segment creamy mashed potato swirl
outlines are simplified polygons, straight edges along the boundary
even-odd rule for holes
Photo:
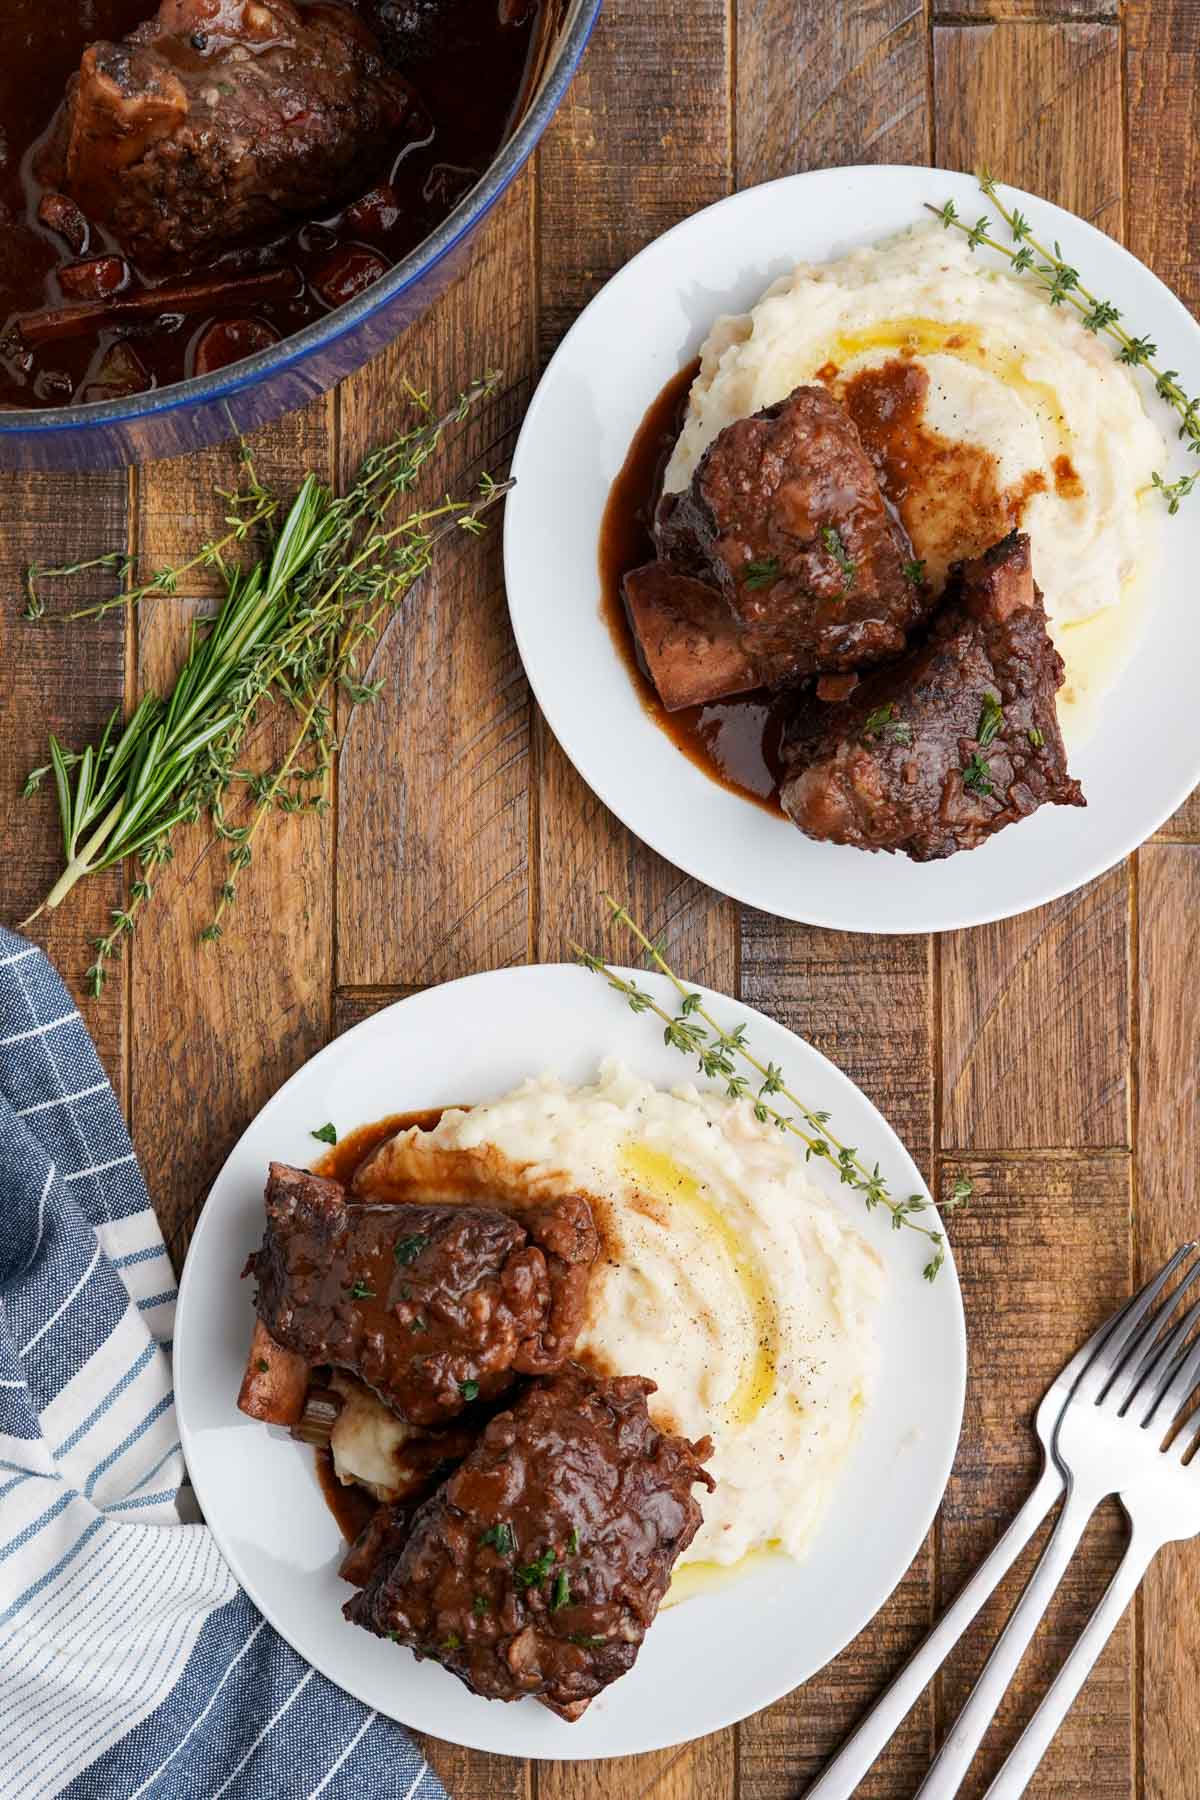
[[[403,1147],[404,1179],[436,1191],[467,1158],[478,1158],[480,1184],[505,1194],[583,1191],[592,1201],[603,1244],[579,1351],[611,1373],[644,1374],[659,1383],[649,1407],[656,1422],[695,1439],[711,1433],[716,1492],[703,1498],[704,1523],[684,1561],[729,1564],[768,1546],[801,1556],[821,1521],[870,1394],[878,1358],[871,1322],[884,1285],[880,1260],[804,1172],[804,1165],[778,1131],[755,1121],[750,1106],[684,1086],[665,1093],[609,1061],[593,1086],[570,1087],[553,1078],[530,1080],[503,1099],[465,1111],[449,1110],[433,1132],[410,1132]]]
[[[825,264],[803,264],[774,282],[749,314],[719,318],[703,347],[683,429],[665,474],[667,492],[685,488],[705,448],[725,426],[783,398],[797,385],[822,380],[851,406],[858,377],[902,360],[923,372],[920,424],[898,435],[892,469],[883,480],[935,585],[953,559],[977,554],[1017,524],[1031,537],[1034,567],[1058,646],[1084,687],[1109,678],[1129,643],[1096,651],[1095,632],[1071,645],[1066,628],[1120,605],[1154,554],[1158,532],[1146,499],[1165,451],[1161,434],[1146,413],[1135,374],[1115,359],[1110,342],[1087,331],[1069,307],[1051,308],[1034,284],[989,265],[958,236],[931,224]]]

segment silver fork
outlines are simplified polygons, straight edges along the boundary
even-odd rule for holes
[[[1200,1341],[1186,1342],[1200,1318],[1200,1302],[1196,1303],[1157,1349],[1153,1368],[1145,1373],[1125,1406],[1125,1418],[1145,1436],[1129,1481],[1119,1492],[1132,1529],[1126,1553],[1105,1594],[1027,1727],[989,1788],[984,1800],[1018,1800],[1153,1560],[1164,1544],[1200,1535],[1200,1415],[1192,1415],[1167,1448],[1163,1443],[1200,1388]]]
[[[1101,1346],[1118,1327],[1137,1328],[1191,1246],[1186,1246],[1149,1282],[1105,1321],[1055,1379],[1039,1404],[1034,1423],[1044,1456],[1038,1482],[1001,1538],[943,1616],[805,1796],[805,1800],[851,1800],[859,1784],[962,1635],[1030,1541],[1065,1490],[1064,1477],[1052,1454],[1053,1433],[1076,1384]]]
[[[1159,1455],[1159,1444],[1141,1429],[1146,1415],[1129,1404],[1139,1394],[1138,1407],[1165,1405],[1176,1372],[1168,1345],[1182,1342],[1193,1316],[1186,1317],[1162,1344],[1155,1340],[1200,1269],[1200,1260],[1193,1262],[1162,1306],[1135,1319],[1131,1310],[1117,1322],[1084,1371],[1058,1421],[1052,1450],[1067,1479],[1067,1495],[1053,1532],[1034,1573],[918,1793],[919,1800],[951,1800],[958,1789],[1094,1511],[1107,1496],[1144,1486]],[[1195,1246],[1190,1244],[1177,1253],[1151,1285],[1158,1292]]]

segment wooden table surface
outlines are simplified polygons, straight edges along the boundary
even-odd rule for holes
[[[798,1793],[1008,1520],[1033,1478],[1030,1411],[1051,1373],[1145,1268],[1196,1226],[1200,800],[1194,798],[1135,858],[1078,893],[1010,923],[934,938],[858,937],[778,922],[704,889],[642,848],[579,782],[533,708],[506,620],[498,531],[440,563],[387,640],[385,696],[353,721],[327,816],[283,821],[248,875],[219,953],[196,945],[213,900],[212,864],[180,854],[115,979],[84,1010],[127,1113],[176,1260],[228,1147],[281,1081],[334,1034],[400,994],[472,971],[562,956],[571,937],[596,938],[600,889],[623,894],[685,972],[770,1012],[816,1043],[867,1090],[907,1141],[935,1188],[964,1171],[977,1197],[953,1228],[970,1329],[970,1383],[960,1452],[938,1522],[903,1582],[869,1629],[807,1687],[742,1725],[681,1749],[617,1763],[524,1765],[431,1742],[428,1753],[458,1800],[789,1800]],[[911,0],[610,0],[556,125],[485,231],[470,272],[393,350],[325,400],[260,435],[259,468],[286,486],[310,468],[341,477],[394,423],[403,378],[444,397],[488,363],[503,365],[510,385],[479,443],[515,429],[544,359],[587,299],[630,255],[681,217],[739,187],[818,165],[884,161],[991,167],[1119,236],[1194,307],[1200,299],[1200,0],[946,0],[945,11]],[[0,476],[0,813],[4,827],[0,918],[22,919],[58,872],[51,796],[21,802],[20,779],[43,755],[47,728],[82,742],[115,704],[168,675],[201,588],[67,637],[19,623],[19,567],[126,545],[156,564],[177,555],[207,528],[235,465],[226,448],[134,471],[76,478]],[[1190,1547],[1161,1557],[1030,1790],[1099,1800],[1194,1800],[1200,1792],[1200,1556]],[[1122,1539],[1117,1517],[1104,1516],[1088,1543],[964,1794],[979,1795],[1104,1583]],[[908,1797],[1004,1616],[1012,1585],[978,1623],[859,1792]],[[117,871],[80,889],[42,939],[74,984],[124,881]]]

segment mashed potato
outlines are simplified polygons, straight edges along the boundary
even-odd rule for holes
[[[749,314],[719,319],[705,342],[683,429],[665,475],[667,492],[685,488],[705,448],[725,426],[783,398],[798,384],[822,380],[847,403],[884,471],[884,483],[930,576],[939,586],[951,561],[978,553],[1018,523],[1031,537],[1035,572],[1069,679],[1059,702],[1065,728],[1077,743],[1094,721],[1094,701],[1130,649],[1137,609],[1124,604],[1155,550],[1156,535],[1146,498],[1165,445],[1145,411],[1134,372],[1115,361],[1110,343],[1085,330],[1072,309],[1050,307],[1033,284],[986,265],[961,237],[933,224],[826,264],[804,264],[774,282]],[[1070,628],[1105,611],[1113,615],[1109,629],[1072,638]],[[893,370],[891,392],[883,393],[883,369]],[[901,417],[916,394],[917,416]]]
[[[616,1063],[606,1063],[595,1086],[572,1088],[550,1078],[531,1080],[498,1102],[446,1113],[434,1132],[410,1131],[389,1148],[387,1192],[428,1196],[489,1191],[502,1200],[574,1191],[590,1198],[603,1245],[579,1352],[609,1373],[644,1374],[659,1384],[649,1408],[657,1423],[693,1438],[712,1435],[715,1493],[703,1498],[704,1523],[684,1561],[728,1565],[768,1546],[801,1556],[820,1523],[869,1398],[878,1357],[871,1321],[884,1284],[880,1260],[806,1176],[803,1163],[779,1132],[755,1121],[750,1106],[687,1087],[661,1092]]]

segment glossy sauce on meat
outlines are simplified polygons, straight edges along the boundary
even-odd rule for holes
[[[690,1545],[702,1518],[692,1487],[714,1485],[702,1466],[713,1446],[656,1430],[645,1403],[655,1384],[634,1376],[600,1381],[577,1364],[568,1364],[556,1377],[527,1387],[511,1407],[492,1419],[479,1442],[439,1492],[417,1510],[406,1538],[377,1563],[365,1586],[343,1609],[351,1621],[440,1662],[474,1692],[503,1701],[532,1695],[567,1719],[577,1718],[596,1694],[630,1668],[663,1599],[676,1558]]]
[[[615,646],[636,687],[644,708],[682,753],[718,783],[782,816],[777,796],[781,772],[779,748],[787,706],[780,698],[760,689],[713,703],[668,713],[640,662],[622,598],[622,577],[655,556],[652,523],[663,475],[686,410],[688,393],[699,366],[697,360],[673,377],[646,413],[611,490],[602,525],[599,550],[602,611]]]
[[[211,371],[288,336],[367,286],[421,242],[477,180],[505,139],[528,90],[552,11],[535,0],[513,6],[490,0],[354,0],[353,9],[377,36],[389,62],[414,86],[418,102],[364,197],[260,244],[200,256],[173,270],[138,268],[121,289],[122,300],[180,281],[276,274],[274,296],[223,303],[185,315],[168,311],[30,345],[17,329],[20,318],[79,301],[71,286],[78,253],[65,234],[38,217],[47,190],[35,167],[87,45],[99,40],[120,40],[156,13],[156,0],[4,0],[4,57],[0,61],[0,407],[52,407],[116,397]],[[103,226],[92,224],[85,259],[111,258],[118,277],[121,247]],[[87,301],[103,295],[104,267],[87,271]]]
[[[266,1227],[262,1247],[246,1264],[257,1284],[256,1309],[273,1341],[313,1366],[326,1363],[356,1375],[402,1418],[421,1426],[450,1420],[471,1403],[501,1394],[519,1373],[543,1373],[562,1365],[582,1324],[588,1273],[598,1249],[587,1201],[568,1195],[518,1216],[486,1205],[355,1203],[341,1184],[283,1164],[271,1163],[266,1193]]]
[[[719,785],[783,817],[778,791],[783,774],[781,747],[786,724],[795,707],[795,695],[758,690],[670,713],[663,705],[641,662],[622,599],[622,577],[654,556],[652,524],[666,466],[686,415],[688,394],[700,364],[696,360],[671,378],[646,413],[610,492],[602,524],[599,552],[603,617],[646,711],[684,755]],[[1020,524],[1025,504],[1039,488],[1036,477],[1009,489],[998,481],[995,460],[986,451],[950,443],[925,427],[921,415],[929,378],[913,357],[896,356],[843,382],[835,364],[818,369],[815,377],[845,404],[878,471],[884,495],[919,541],[923,531],[917,496],[936,488],[947,493],[949,509],[937,526],[949,541],[979,551]],[[1055,467],[1056,484],[1063,493],[1078,479],[1066,455]]]

